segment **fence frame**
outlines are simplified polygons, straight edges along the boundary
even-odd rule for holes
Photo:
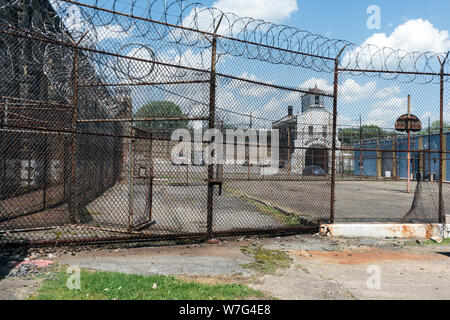
[[[64,0],[65,2],[133,19],[167,26],[201,34],[210,42],[211,58],[209,70],[205,70],[167,63],[126,56],[97,49],[81,47],[80,42],[86,36],[86,32],[78,42],[71,43],[58,40],[20,28],[0,23],[5,29],[0,29],[0,34],[64,46],[73,50],[73,70],[70,78],[73,95],[70,104],[72,111],[72,121],[70,130],[66,129],[27,128],[11,127],[11,129],[19,129],[42,130],[70,134],[71,139],[70,162],[70,177],[69,190],[63,193],[68,196],[69,216],[71,224],[79,222],[78,184],[76,172],[77,168],[77,146],[79,134],[95,134],[87,132],[78,132],[78,123],[111,122],[131,123],[129,135],[110,135],[110,136],[130,139],[129,149],[129,221],[128,236],[91,239],[95,241],[103,241],[151,239],[160,238],[155,235],[131,235],[133,231],[133,181],[135,177],[134,163],[136,134],[133,129],[135,122],[198,120],[208,121],[208,129],[216,129],[216,76],[220,76],[249,83],[261,85],[277,89],[304,93],[308,91],[243,78],[216,72],[217,54],[217,40],[221,39],[246,43],[264,48],[331,61],[334,65],[333,78],[333,93],[323,95],[333,99],[332,144],[331,149],[325,148],[326,152],[331,151],[331,181],[329,222],[335,223],[337,151],[346,151],[359,152],[359,181],[363,180],[361,167],[363,158],[362,151],[377,151],[377,160],[381,151],[378,145],[376,149],[362,148],[361,131],[359,148],[349,148],[337,147],[336,143],[338,138],[337,127],[337,119],[339,111],[339,74],[354,73],[366,74],[367,73],[417,75],[426,75],[439,77],[440,91],[440,123],[439,134],[440,140],[439,151],[421,150],[420,153],[439,153],[439,223],[445,225],[445,214],[443,206],[443,165],[446,160],[448,151],[444,151],[443,141],[444,137],[444,86],[445,80],[450,74],[444,72],[449,53],[442,60],[438,57],[440,65],[440,73],[424,72],[394,71],[340,67],[340,58],[346,47],[342,47],[337,56],[333,58],[320,56],[309,53],[274,47],[267,45],[239,39],[231,38],[217,33],[221,23],[223,14],[220,18],[212,33],[208,32],[135,16],[69,0]],[[145,86],[169,84],[173,85],[203,83],[209,83],[209,102],[208,117],[143,118],[135,119],[132,114],[130,118],[110,119],[78,119],[79,89],[84,87],[107,86],[120,86],[124,84],[105,84],[101,83],[79,84],[79,59],[80,51],[84,51],[116,57],[157,64],[164,66],[194,71],[209,75],[209,80],[154,82],[138,82],[126,85]],[[206,232],[202,233],[173,235],[172,238],[193,238],[197,237],[209,239],[215,236],[226,235],[270,233],[287,233],[313,229],[316,227],[306,226],[232,231],[215,231],[213,227],[214,217],[214,190],[216,186],[221,187],[223,182],[220,175],[214,176],[214,164],[209,164],[207,170],[207,211]],[[149,193],[148,197],[150,205],[148,214],[151,221],[152,214],[154,170],[152,154],[150,156]],[[394,136],[393,160],[395,169],[395,179],[398,179],[397,164],[398,159],[397,136]],[[290,132],[288,132],[288,176],[287,180],[291,180],[291,153]],[[45,243],[86,242],[90,239],[77,240],[32,241],[36,244]],[[49,173],[45,172],[43,208],[45,208]],[[151,135],[149,139],[151,154],[155,138]],[[341,152],[342,172],[343,177],[345,167],[344,158]],[[166,235],[160,235],[162,239],[171,238]],[[2,123],[2,129],[10,127]],[[250,172],[246,180],[250,180]],[[104,134],[98,134],[102,136],[109,136]]]

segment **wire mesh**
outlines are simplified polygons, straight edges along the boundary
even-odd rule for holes
[[[317,230],[320,223],[345,221],[445,223],[445,200],[449,191],[447,167],[448,124],[447,61],[444,54],[406,52],[330,39],[300,30],[227,14],[185,1],[170,1],[162,7],[157,1],[134,2],[126,7],[121,1],[109,1],[100,8],[98,2],[20,0],[0,2],[0,122],[0,243],[37,243],[111,241],[138,239],[200,238],[247,233],[278,233]],[[422,120],[422,130],[409,135],[395,131],[395,118],[407,112],[407,95],[412,96],[411,112]],[[404,191],[409,177],[411,181],[409,193]]]

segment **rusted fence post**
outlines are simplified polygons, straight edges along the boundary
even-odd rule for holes
[[[79,49],[75,47],[74,52],[73,65],[71,79],[71,85],[73,93],[72,102],[72,123],[71,127],[72,131],[71,148],[71,173],[69,193],[69,201],[68,205],[69,211],[69,219],[70,223],[76,223],[78,216],[78,193],[76,172],[77,160],[77,127],[78,115],[79,83],[79,72],[78,67],[79,53]]]
[[[153,154],[153,133],[151,133],[150,136],[150,172],[149,191],[149,201],[148,199],[149,207],[149,221],[153,220],[152,219],[152,213],[153,193],[154,173]]]
[[[133,128],[133,122],[131,122],[131,130],[130,128],[131,135],[129,147],[129,170],[128,174],[129,178],[129,190],[128,197],[129,215],[129,219],[128,232],[132,231],[133,227],[133,205],[134,189],[133,191],[134,185],[134,181],[135,169],[134,171],[135,163],[135,131]]]
[[[49,176],[48,172],[49,168],[49,162],[50,164],[49,157],[49,144],[48,142],[49,138],[47,134],[45,134],[44,145],[44,152],[43,171],[42,186],[43,190],[42,201],[42,210],[46,210],[47,206],[47,188],[49,184],[48,182]]]
[[[393,176],[397,182],[398,179],[398,175],[397,162],[397,134],[394,134],[393,143],[394,144],[393,147],[393,167],[392,172]]]
[[[209,109],[209,113],[208,128],[211,129],[215,128],[215,111],[216,89],[216,78],[217,46],[217,39],[216,34],[222,20],[223,16],[222,15],[216,27],[215,27],[211,42],[211,59],[210,82],[210,92]],[[207,205],[207,238],[211,238],[213,231],[213,212],[214,190],[214,165],[210,163],[208,165],[208,182]]]
[[[441,64],[440,75],[440,127],[439,138],[440,142],[439,151],[439,223],[445,224],[445,214],[443,204],[443,160],[444,162],[443,155],[444,150],[443,146],[444,132],[443,134],[444,120],[444,113],[443,109],[444,101],[444,70],[445,64],[450,52],[448,52],[442,62],[438,55],[439,64]]]
[[[337,111],[338,95],[339,67],[339,59],[341,55],[345,48],[345,45],[340,51],[336,57],[334,63],[335,61],[334,72],[334,79],[333,102],[333,126],[332,131],[333,129],[332,136],[332,157],[331,180],[331,189],[330,218],[330,223],[334,223],[335,217],[335,195],[336,161],[336,150],[337,128]]]
[[[287,163],[288,167],[287,170],[288,176],[288,180],[290,180],[291,170],[291,163],[290,165],[291,157],[291,148],[290,143],[291,145],[290,138],[290,129],[288,126],[288,134],[287,141],[288,148]]]
[[[359,119],[360,124],[359,133],[359,146],[360,150],[359,155],[360,153],[359,171],[360,181],[362,181],[362,173],[364,165],[363,166],[365,152],[363,156],[363,143],[362,132],[363,134],[362,124],[361,113]]]
[[[0,147],[1,165],[0,163],[1,172],[0,195],[0,200],[3,200],[6,196],[6,184],[7,186],[6,177],[6,166],[7,162],[6,149],[6,142],[8,138],[7,125],[8,127],[8,99],[6,99],[4,103],[4,109],[2,123],[0,124],[0,128],[2,129],[0,137]]]
[[[415,141],[415,135],[413,132],[412,137],[412,181],[414,181],[416,180],[416,176],[415,172],[416,168],[415,163],[415,150],[416,146]]]

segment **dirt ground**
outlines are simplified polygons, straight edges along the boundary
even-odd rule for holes
[[[67,248],[51,258],[58,264],[77,266],[82,268],[148,275],[153,274],[174,275],[182,279],[210,283],[242,283],[263,292],[268,296],[281,299],[450,299],[450,245],[430,245],[420,244],[412,240],[387,239],[383,240],[367,239],[341,239],[312,235],[298,235],[289,237],[224,239],[218,244],[201,243],[185,245],[98,249],[93,251],[72,252]],[[0,277],[0,299],[23,299],[39,288],[40,282],[36,278],[11,276]],[[257,257],[248,255],[243,248],[262,248],[271,252],[286,251],[291,259],[287,267],[278,268],[275,272],[267,272],[249,267]]]

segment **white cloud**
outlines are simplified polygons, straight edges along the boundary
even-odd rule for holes
[[[201,69],[208,69],[210,65],[211,61],[211,52],[208,48],[202,51],[194,51],[191,47],[182,52],[172,49],[159,54],[158,59],[167,63],[188,67],[196,68]]]
[[[333,92],[333,85],[328,83],[325,79],[321,78],[315,78],[313,77],[304,82],[300,87],[303,89],[311,89],[315,87],[316,86],[321,90],[325,91],[325,92],[329,93]]]
[[[275,4],[273,0],[217,0],[212,6],[217,8],[225,12],[231,12],[242,17],[251,17],[255,19],[260,19],[272,22],[278,22],[290,18],[291,14],[299,10],[298,9],[297,0],[277,0]]]
[[[378,98],[383,99],[385,99],[393,96],[401,92],[401,88],[399,86],[395,85],[393,86],[383,88],[377,92],[375,96]]]
[[[273,93],[276,91],[274,88],[268,86],[256,85],[249,83],[237,80],[232,80],[228,86],[232,90],[238,89],[241,94],[245,96],[260,97]],[[258,82],[263,82],[257,76],[252,74],[248,74],[244,71],[240,77],[241,78],[247,79]]]
[[[359,125],[359,122],[358,122],[354,119],[349,118],[349,117],[338,114],[337,119],[337,123],[340,127],[355,126]]]
[[[391,98],[379,101],[375,104],[375,106],[380,107],[398,108],[402,108],[404,112],[404,110],[406,105],[406,101],[407,101],[405,97],[397,97],[393,96]]]
[[[372,109],[368,115],[366,124],[377,125],[381,127],[387,127],[392,128],[394,124],[396,119],[401,115],[405,113],[406,104],[407,102],[406,98],[394,96],[388,99],[383,99],[375,103]]]
[[[428,120],[428,118],[432,116],[431,112],[429,111],[426,112],[419,118],[424,120],[426,120],[424,119]]]
[[[355,102],[364,99],[366,99],[376,92],[377,87],[375,81],[370,81],[363,85],[361,85],[352,79],[347,79],[343,84],[339,86],[338,93],[341,98],[343,102]]]
[[[95,28],[96,35],[97,39],[97,42],[100,42],[106,39],[114,39],[121,40],[126,38],[132,36],[132,30],[128,31],[124,30],[122,26],[115,24],[117,25],[109,25],[99,26]]]
[[[376,81],[370,81],[363,84],[359,83],[353,79],[348,79],[339,85],[338,92],[339,96],[338,119],[338,125],[354,125],[356,121],[351,119],[345,114],[354,108],[354,103],[358,103],[358,106],[366,106],[370,109],[364,124],[371,124],[378,125],[382,127],[392,127],[395,120],[400,114],[403,114],[406,107],[406,98],[399,96],[403,90],[397,85],[379,88]],[[319,89],[332,93],[333,91],[333,85],[324,79],[316,78],[310,78],[301,85],[303,89],[313,88],[316,84]],[[296,97],[298,98],[302,95],[294,92],[287,95],[285,101],[294,101]]]
[[[414,51],[423,52],[430,51],[438,53],[444,52],[450,50],[450,39],[448,31],[435,28],[432,23],[427,20],[419,19],[409,20],[399,26],[388,36],[384,33],[375,33],[364,42],[364,44],[372,44],[381,47],[387,47],[395,49],[399,49],[411,52]]]
[[[376,93],[381,96],[386,95],[385,91],[390,91],[395,92],[395,90],[387,88],[384,88],[377,92],[377,86],[375,81],[367,82],[366,84],[362,85],[352,79],[347,79],[343,84],[339,85],[338,92],[340,101],[347,102],[356,102],[367,98]],[[333,93],[333,84],[329,83],[324,79],[320,78],[310,78],[301,85],[300,87],[305,90],[312,88],[316,86],[321,90],[331,94]],[[298,98],[299,93],[294,92],[290,94],[291,102]]]
[[[210,10],[210,8],[199,6],[194,7],[182,21],[182,26],[196,29],[204,31],[213,32],[215,27],[221,14],[220,11],[233,13],[240,17],[250,17],[254,19],[261,19],[267,21],[276,23],[289,18],[293,12],[298,11],[297,0],[278,0],[276,5],[270,0],[218,0],[212,4],[212,7],[221,10]],[[231,37],[239,37],[240,32],[244,29],[252,27],[246,19],[235,21],[223,19],[216,33]],[[207,39],[202,35],[195,33],[185,32],[179,29],[175,29],[170,32],[169,37],[172,41],[182,41],[196,43],[203,43],[207,44]],[[258,25],[260,30],[265,26]]]
[[[275,113],[281,108],[281,102],[279,99],[275,98],[271,98],[269,102],[267,103],[259,110],[257,112],[258,115],[263,117],[267,117],[274,114]]]
[[[342,60],[342,65],[350,67],[385,69],[397,69],[400,62],[405,71],[410,68],[421,67],[414,65],[415,60],[404,59],[410,52],[429,52],[440,53],[450,51],[450,36],[448,30],[438,30],[430,21],[422,19],[414,19],[408,20],[395,28],[393,32],[388,35],[385,33],[376,33],[366,39],[362,45],[346,53]],[[389,48],[394,50],[381,50],[383,48]],[[418,57],[410,57],[414,59]]]

